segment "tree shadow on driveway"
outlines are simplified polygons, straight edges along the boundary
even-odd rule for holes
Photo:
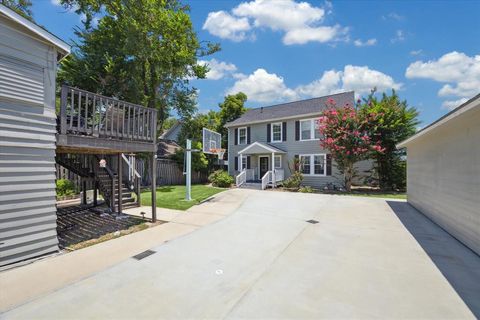
[[[387,201],[388,204],[406,228],[416,240],[455,290],[472,312],[476,318],[480,318],[480,256],[479,256],[417,210],[407,202],[391,201]]]

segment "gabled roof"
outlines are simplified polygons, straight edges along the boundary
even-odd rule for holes
[[[8,18],[21,25],[29,30],[45,41],[55,46],[60,54],[62,58],[63,57],[69,54],[71,47],[65,42],[53,34],[31,21],[23,17],[12,10],[1,4],[0,5],[0,13],[4,15]]]
[[[311,115],[313,116],[321,113],[325,109],[327,100],[331,98],[334,99],[337,105],[343,106],[347,103],[354,105],[354,92],[350,91],[311,99],[297,101],[259,108],[249,110],[239,118],[226,124],[225,127],[239,126],[240,125],[255,123],[268,122],[274,120],[280,120]]]
[[[413,136],[401,142],[397,146],[397,148],[402,148],[407,147],[410,142],[431,131],[449,121],[453,119],[474,108],[480,108],[480,93],[459,106],[443,116],[427,126],[423,128],[419,131]]]
[[[266,144],[256,141],[238,152],[238,154],[255,154],[276,153],[280,153],[282,154],[287,152],[268,144]]]
[[[160,139],[167,139],[168,136],[178,128],[182,123],[181,121],[177,120],[170,128],[160,135]]]
[[[157,156],[160,158],[167,158],[173,156],[176,152],[178,150],[182,148],[175,141],[171,140],[160,139],[157,144]]]

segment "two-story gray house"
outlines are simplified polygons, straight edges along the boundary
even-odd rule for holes
[[[296,157],[300,160],[301,165],[300,169],[304,177],[303,184],[322,189],[328,183],[341,184],[342,177],[333,164],[330,155],[320,145],[320,134],[318,128],[318,118],[326,107],[327,100],[333,98],[339,107],[347,104],[354,105],[354,92],[346,92],[337,94],[305,100],[252,109],[248,111],[238,119],[226,124],[228,131],[228,154],[229,174],[237,176],[237,186],[252,180],[262,184],[262,190],[268,185],[275,184],[292,175],[289,168]]]

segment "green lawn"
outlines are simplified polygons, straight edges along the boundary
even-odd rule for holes
[[[192,192],[191,196],[193,200],[191,201],[185,201],[186,186],[182,185],[178,185],[176,186],[166,186],[157,188],[156,196],[157,206],[158,207],[181,210],[185,210],[217,193],[227,190],[228,189],[219,188],[203,185],[192,185]],[[141,204],[147,206],[151,205],[151,191],[144,191],[141,195]]]

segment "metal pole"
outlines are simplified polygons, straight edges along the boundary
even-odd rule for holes
[[[186,192],[186,199],[187,201],[191,201],[191,152],[191,140],[187,138],[186,143]]]
[[[156,222],[157,219],[156,214],[156,175],[157,171],[156,167],[157,161],[156,162],[157,155],[155,151],[153,154],[152,152],[151,163],[151,168],[152,174],[151,173],[152,188],[151,186],[152,193],[151,191],[152,199],[151,198],[152,205],[152,222]]]

